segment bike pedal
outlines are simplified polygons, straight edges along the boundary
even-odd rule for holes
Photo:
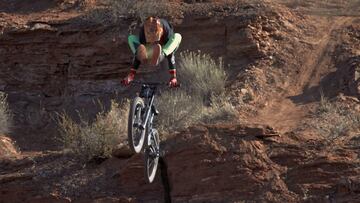
[[[151,153],[148,155],[152,158],[156,158],[159,157],[158,153]]]
[[[152,106],[152,110],[155,116],[156,114],[156,117],[159,113],[159,111],[154,107],[156,106]]]

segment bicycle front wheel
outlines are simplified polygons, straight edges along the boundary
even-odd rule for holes
[[[135,97],[132,102],[130,106],[130,109],[128,121],[128,139],[129,145],[132,151],[136,153],[140,153],[143,147],[144,142],[145,138],[145,129],[141,129],[141,125],[144,119],[145,109],[145,107],[143,99],[139,97]]]
[[[158,131],[154,128],[149,135],[148,140],[148,145],[145,151],[145,176],[146,180],[148,183],[152,183],[155,178],[159,160],[160,142]]]

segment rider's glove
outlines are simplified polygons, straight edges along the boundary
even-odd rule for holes
[[[175,78],[171,78],[169,82],[169,86],[172,87],[177,87],[178,86],[177,81],[177,79]]]
[[[177,87],[178,83],[177,85],[176,73],[176,69],[171,69],[173,70],[169,70],[169,72],[171,76],[169,83],[169,86],[172,87]]]
[[[127,77],[126,77],[120,82],[124,85],[129,85],[134,79],[136,72],[136,70],[132,68],[130,71],[130,72]]]

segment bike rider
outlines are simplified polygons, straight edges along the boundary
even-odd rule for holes
[[[145,19],[144,25],[140,28],[139,37],[131,34],[128,38],[128,42],[131,50],[134,55],[133,63],[129,74],[121,81],[125,85],[129,85],[134,79],[137,70],[141,64],[148,64],[156,66],[164,59],[168,60],[168,65],[170,76],[169,86],[173,87],[177,86],[176,72],[175,61],[175,52],[179,46],[182,38],[179,33],[175,33],[171,24],[167,20],[152,16]]]

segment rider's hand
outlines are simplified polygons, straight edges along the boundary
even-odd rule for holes
[[[178,86],[177,79],[175,78],[171,78],[169,82],[169,86],[172,87],[177,87]]]
[[[124,78],[121,82],[122,84],[126,86],[128,85],[134,80],[136,71],[132,69],[130,73],[129,73],[127,77]]]

